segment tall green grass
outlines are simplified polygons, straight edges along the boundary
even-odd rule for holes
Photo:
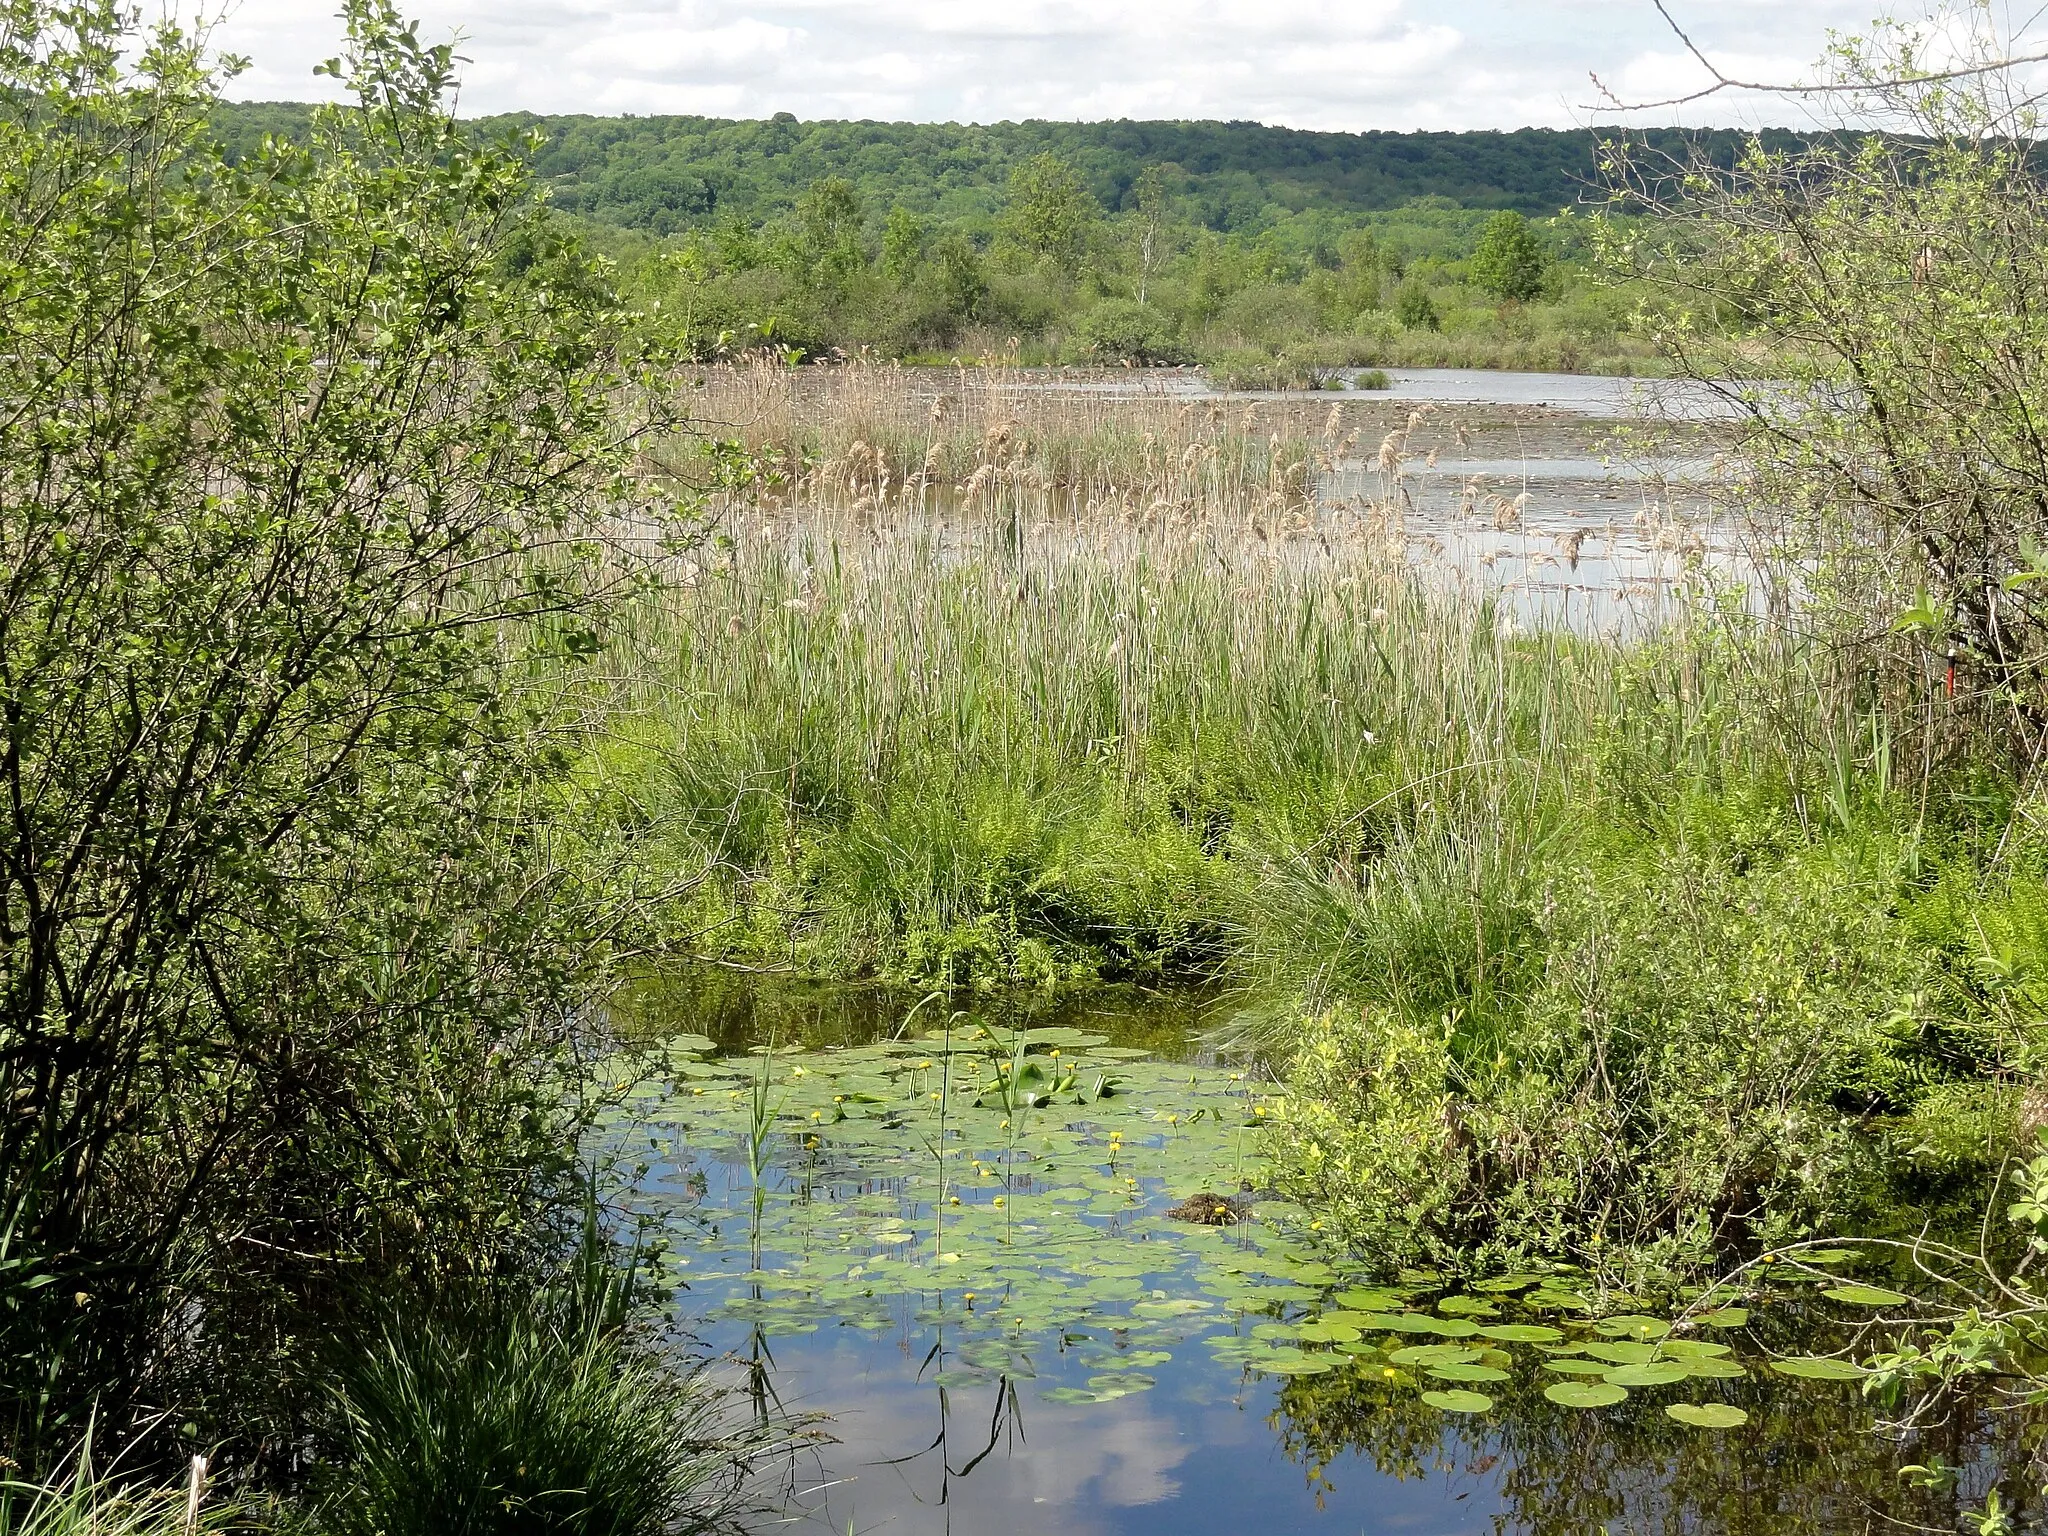
[[[156,1485],[98,1459],[90,1427],[78,1447],[48,1482],[0,1479],[0,1536],[201,1536],[246,1526],[249,1512],[236,1498],[209,1495],[204,1459],[196,1459],[183,1486]]]
[[[1799,721],[1745,707],[1759,655],[1703,627],[1635,648],[1517,624],[1501,602],[1438,589],[1400,563],[1382,513],[1350,512],[1005,519],[898,512],[887,522],[824,512],[736,515],[724,553],[702,556],[640,614],[607,745],[590,765],[675,879],[696,882],[675,915],[679,940],[697,952],[824,973],[1015,981],[1143,971],[1197,975],[1252,963],[1341,977],[1362,910],[1399,917],[1390,871],[1411,904],[1528,869],[1546,847],[1598,821],[1652,814],[1685,784],[1772,780],[1790,790],[1809,769],[1807,744],[1830,729],[1819,698]]]
[[[333,1374],[340,1452],[311,1513],[315,1527],[334,1536],[655,1536],[727,1529],[761,1438],[738,1433],[728,1421],[728,1396],[702,1377],[679,1372],[637,1337],[632,1267],[617,1264],[593,1229],[564,1275],[536,1295],[521,1285],[469,1286],[424,1305],[389,1305],[376,1326],[336,1351]]]
[[[971,986],[1053,986],[1112,978],[1224,981],[1242,990],[1245,1031],[1301,1090],[1288,1154],[1330,1228],[1380,1252],[1437,1263],[1566,1255],[1599,1268],[1692,1267],[1720,1249],[1828,1226],[1896,1197],[1937,1199],[2001,1154],[2035,1050],[2027,990],[2002,981],[1995,934],[2032,930],[1965,914],[2027,910],[2047,860],[2005,768],[1976,760],[1937,687],[1906,697],[1859,671],[1854,648],[1802,638],[1673,556],[1674,598],[1619,637],[1595,610],[1579,624],[1530,629],[1506,596],[1409,564],[1392,494],[1338,508],[1299,499],[1014,498],[996,506],[867,493],[815,479],[786,493],[734,503],[721,546],[701,551],[637,615],[605,742],[585,765],[598,800],[635,828],[648,882],[667,885],[673,950],[751,968]],[[1159,463],[1199,446],[1200,422],[1148,449]],[[2048,953],[2020,942],[2020,971],[2048,976]]]

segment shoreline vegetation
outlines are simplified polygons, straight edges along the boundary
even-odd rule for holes
[[[1873,703],[1830,643],[1794,643],[1675,545],[1658,627],[1635,641],[1517,623],[1504,598],[1442,585],[1411,565],[1401,532],[1400,461],[1455,447],[1466,426],[1452,414],[1341,404],[1022,399],[981,376],[930,402],[902,369],[837,369],[828,389],[766,365],[719,375],[706,414],[746,426],[728,449],[750,476],[708,547],[632,626],[636,648],[589,771],[647,859],[643,884],[697,882],[670,910],[670,951],[768,972],[879,979],[904,988],[1059,988],[1110,980],[1226,987],[1250,1000],[1240,1029],[1293,1074],[1297,1108],[1285,1134],[1323,1216],[1355,1246],[1407,1263],[1487,1267],[1564,1257],[1620,1282],[1703,1265],[1975,1188],[2015,1138],[2029,1049],[2025,1007],[1974,974],[1988,946],[2030,968],[2042,858],[1966,715],[1924,677],[1902,711]],[[1331,509],[1314,491],[1332,465],[1382,465],[1377,493]]]
[[[1390,1324],[1449,1278],[1573,1274],[1586,1311],[1637,1295],[1722,1299],[1713,1277],[1859,1232],[1919,1262],[1924,1296],[1847,1284],[1845,1306],[1899,1304],[1813,1379],[1862,1380],[1902,1434],[1973,1391],[2038,1400],[2048,1308],[2026,1277],[2048,1245],[2042,1074],[2048,979],[2048,554],[2048,326],[2036,294],[2048,199],[1996,99],[1914,73],[1907,31],[1841,49],[1906,136],[1617,146],[1602,219],[1436,204],[1198,219],[1212,186],[1145,160],[1115,206],[1053,149],[1013,156],[981,212],[896,206],[830,174],[728,220],[636,234],[549,210],[533,180],[546,144],[453,119],[454,59],[381,0],[350,0],[339,75],[354,97],[278,136],[223,144],[215,65],[175,26],[23,0],[0,59],[0,276],[13,294],[0,355],[0,715],[0,984],[0,1536],[255,1527],[370,1533],[719,1531],[803,1426],[694,1364],[659,1249],[613,1199],[630,1172],[590,1151],[666,1058],[608,1007],[625,984],[676,963],[891,982],[970,1019],[981,998],[1127,982],[1235,993],[1247,1135],[1304,1215],[1292,1274],[1385,1273]],[[1666,569],[1641,602],[1549,624],[1411,549],[1406,471],[1520,429],[1521,417],[1331,394],[1265,401],[1031,388],[1024,367],[1202,362],[1217,378],[1289,386],[1418,358],[1668,368],[1725,395],[1729,421],[1630,428],[1726,463],[1711,492],[1750,564],[1736,576],[1663,504],[1637,520]],[[772,1041],[755,1088],[729,1088],[758,1234],[782,1143],[819,1150],[846,1097],[774,1098]],[[1022,1030],[992,1041],[981,1104],[1016,1153],[1022,1112],[1116,1092]],[[1620,1317],[1611,1365],[1672,1381],[1663,1319]],[[1280,1316],[1268,1325],[1317,1373],[1366,1326]],[[1973,1252],[1922,1240],[1931,1218],[1990,1198],[2009,1218]],[[938,1087],[904,1076],[946,1189],[951,1023]],[[1530,533],[1531,559],[1576,571],[1585,536]],[[1458,514],[1508,532],[1522,504],[1473,489]],[[882,361],[961,348],[994,362],[933,371]]]

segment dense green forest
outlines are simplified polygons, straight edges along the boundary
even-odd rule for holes
[[[480,126],[527,137],[537,181],[617,268],[625,293],[683,326],[703,356],[769,341],[803,357],[864,348],[910,358],[1014,352],[1028,362],[1204,363],[1235,384],[1329,383],[1344,368],[1395,362],[1637,370],[1652,359],[1626,337],[1632,295],[1593,282],[1586,260],[1583,207],[1601,202],[1600,140],[1594,132],[1527,129],[1509,133],[1318,133],[1247,123],[1012,123],[984,125],[798,122],[786,113],[765,121],[512,115]],[[298,138],[310,109],[286,103],[225,107],[215,120],[230,157],[255,152],[265,135]],[[1732,131],[1640,135],[1644,152],[1731,160],[1745,140]],[[1508,267],[1478,252],[1489,227],[1520,250]]]
[[[1259,229],[1280,212],[1322,210],[1350,214],[1397,209],[1420,198],[1448,199],[1454,206],[1548,216],[1598,193],[1598,134],[1592,130],[1523,129],[1510,132],[1317,132],[1246,122],[1027,122],[978,125],[797,120],[787,112],[766,120],[521,114],[486,120],[482,126],[539,130],[545,140],[533,164],[558,206],[608,224],[666,235],[735,216],[758,223],[791,212],[814,181],[844,177],[878,210],[899,206],[940,221],[991,222],[1004,205],[1011,175],[1038,154],[1052,154],[1080,172],[1092,197],[1111,213],[1137,210],[1140,174],[1150,165],[1173,167],[1174,194],[1195,224],[1220,232]],[[299,137],[312,109],[290,102],[225,105],[215,121],[231,149],[252,148],[265,132]],[[1739,132],[1654,130],[1637,136],[1656,150],[1701,147],[1716,161],[1730,160],[1745,140]]]

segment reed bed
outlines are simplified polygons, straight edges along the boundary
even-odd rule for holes
[[[1504,604],[1411,567],[1392,492],[1331,507],[1219,452],[1202,487],[1178,468],[1213,413],[1142,399],[1128,414],[1190,424],[1164,443],[1087,401],[1070,408],[1108,450],[1063,484],[1009,477],[945,499],[883,470],[869,483],[842,475],[849,455],[888,437],[877,415],[844,429],[848,445],[809,473],[728,506],[718,547],[698,550],[635,616],[633,665],[619,678],[606,771],[662,851],[668,879],[701,872],[680,925],[686,947],[744,963],[927,979],[1033,981],[1134,972],[1215,975],[1253,955],[1320,974],[1350,952],[1347,909],[1396,842],[1509,867],[1526,862],[1562,815],[1580,819],[1674,781],[1789,772],[1792,744],[1815,735],[1729,701],[1756,694],[1758,651],[1732,652],[1712,630],[1674,630],[1650,646],[1626,647],[1517,624]],[[1364,430],[1328,409],[1293,441],[1320,466],[1358,453]],[[1429,423],[1403,417],[1375,445],[1386,487]]]
[[[706,371],[702,421],[751,456],[747,504],[771,512],[811,509],[890,515],[946,511],[1038,518],[1244,518],[1298,511],[1312,504],[1319,477],[1361,454],[1372,459],[1391,434],[1404,453],[1412,437],[1417,455],[1453,441],[1454,423],[1400,403],[1357,398],[1229,399],[1187,394],[1184,380],[1134,371],[1052,380],[1000,362],[944,371],[857,359],[842,367],[795,370],[761,359]]]

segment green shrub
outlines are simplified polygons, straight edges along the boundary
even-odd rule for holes
[[[1151,306],[1124,299],[1108,299],[1083,315],[1076,327],[1076,339],[1100,361],[1142,364],[1182,364],[1191,360],[1191,355],[1180,335],[1178,326],[1171,316]]]
[[[1897,1049],[1882,1027],[1914,998],[1921,962],[1901,929],[1879,917],[1890,873],[1854,848],[1812,847],[1744,873],[1711,852],[1666,843],[1623,858],[1559,857],[1506,890],[1495,906],[1519,915],[1520,937],[1498,936],[1487,951],[1520,965],[1481,990],[1459,968],[1453,879],[1444,882],[1445,909],[1414,906],[1410,933],[1394,927],[1363,934],[1355,970],[1382,977],[1310,1019],[1294,1078],[1286,1152],[1302,1194],[1349,1243],[1388,1260],[1483,1267],[1543,1256],[1572,1259],[1618,1278],[1699,1267],[1722,1249],[1780,1242],[1813,1231],[1859,1196],[1855,1118],[1834,1102],[1841,1085],[1868,1070],[1867,1055]]]
[[[1395,295],[1394,312],[1402,327],[1412,330],[1419,329],[1434,331],[1442,329],[1442,321],[1428,288],[1418,280],[1410,279],[1402,284]]]
[[[1501,300],[1525,303],[1542,295],[1548,262],[1543,250],[1525,216],[1506,209],[1490,219],[1468,264],[1472,282]]]

